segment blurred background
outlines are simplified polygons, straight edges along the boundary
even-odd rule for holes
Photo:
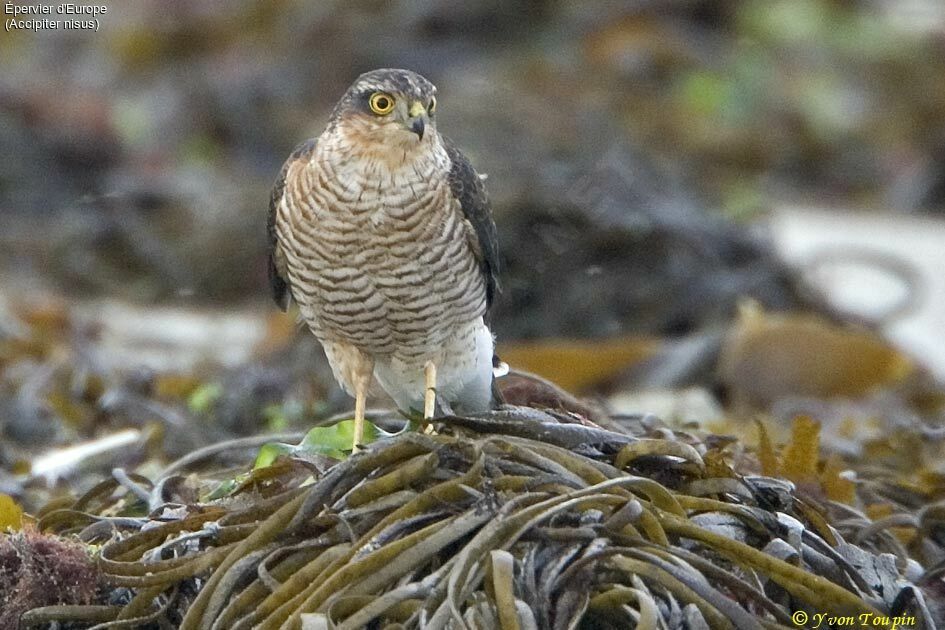
[[[909,426],[932,468],[940,463],[945,347],[945,6],[937,0],[511,1],[243,0],[140,0],[108,4],[98,30],[0,33],[0,492],[19,494],[30,480],[64,478],[74,463],[59,450],[86,443],[133,461],[176,455],[220,437],[297,428],[352,404],[335,386],[317,344],[271,304],[266,278],[265,225],[270,186],[292,147],[322,130],[332,105],[359,73],[378,67],[407,67],[426,75],[439,87],[438,124],[488,177],[504,263],[493,321],[503,356],[514,368],[544,376],[582,399],[580,403],[548,384],[519,375],[504,385],[515,402],[564,406],[582,414],[655,413],[670,421],[710,423],[736,433],[738,417],[789,418],[802,411],[825,423],[831,446],[850,457],[863,456],[868,441],[885,445],[869,457],[910,458],[888,436]]]

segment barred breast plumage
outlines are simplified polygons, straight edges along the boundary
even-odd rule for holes
[[[378,124],[377,118],[357,109],[357,95],[366,91],[392,98],[424,97],[425,80],[416,75],[406,77],[416,83],[394,96],[394,89],[368,74],[358,80],[336,109],[328,128],[317,140],[302,145],[288,161],[274,191],[270,219],[273,283],[277,300],[284,305],[287,292],[298,304],[303,320],[322,343],[337,377],[348,392],[357,396],[360,382],[372,374],[402,409],[419,409],[424,398],[425,366],[432,362],[437,368],[436,394],[442,408],[485,409],[491,401],[493,339],[483,319],[494,292],[496,263],[494,229],[480,180],[463,156],[428,123],[405,131],[402,125]]]
[[[293,186],[287,189],[277,219],[278,234],[286,256],[288,276],[304,318],[319,340],[348,342],[375,356],[422,357],[439,348],[454,331],[485,312],[485,284],[468,244],[471,226],[465,222],[446,182],[450,164],[443,147],[390,169],[381,162],[348,161],[333,146],[318,146],[309,162],[300,162]]]

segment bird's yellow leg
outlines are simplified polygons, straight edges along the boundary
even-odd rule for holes
[[[435,412],[436,392],[436,369],[435,365],[431,360],[424,365],[425,379],[424,416],[424,420],[428,420],[432,418]]]
[[[433,361],[429,361],[424,365],[425,381],[424,410],[423,419],[426,433],[432,433],[432,428],[429,422],[433,417],[435,412],[436,394],[436,367]]]
[[[361,379],[356,386],[355,399],[354,432],[352,449],[352,453],[357,452],[363,439],[365,417],[366,397],[366,384]]]

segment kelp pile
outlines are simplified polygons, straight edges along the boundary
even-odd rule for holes
[[[651,417],[618,418],[608,430],[563,413],[509,406],[485,415],[447,418],[435,434],[408,432],[382,439],[338,463],[326,457],[283,457],[207,494],[193,475],[169,474],[155,482],[119,471],[77,501],[46,507],[36,527],[98,546],[99,566],[112,590],[110,602],[93,606],[55,606],[35,609],[22,616],[23,626],[52,622],[84,622],[96,628],[180,627],[186,630],[222,628],[454,628],[798,628],[829,618],[865,620],[905,618],[909,627],[934,628],[936,599],[919,566],[887,530],[898,523],[877,523],[860,531],[855,545],[827,520],[830,511],[818,500],[805,498],[790,481],[735,471],[747,457],[734,440],[670,430]],[[942,550],[931,527],[922,527],[912,542]],[[847,506],[844,522],[871,521]],[[233,478],[226,470],[217,479]]]

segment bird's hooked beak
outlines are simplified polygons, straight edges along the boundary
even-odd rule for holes
[[[411,131],[416,134],[421,141],[424,135],[428,114],[426,109],[420,101],[413,101],[408,112],[409,116],[408,126]]]

